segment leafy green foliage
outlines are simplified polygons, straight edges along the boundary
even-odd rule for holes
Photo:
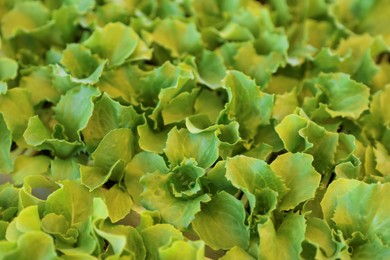
[[[389,0],[288,1],[284,0],[182,0],[178,1],[158,0],[62,0],[24,1],[0,0],[0,259],[141,259],[232,259],[390,259],[390,239],[389,204],[390,186],[390,29]]]

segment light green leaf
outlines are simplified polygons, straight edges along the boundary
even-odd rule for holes
[[[313,157],[309,155],[301,153],[287,153],[277,157],[271,164],[271,168],[277,175],[281,177],[289,190],[286,195],[282,199],[279,208],[282,210],[287,210],[294,209],[298,204],[314,197],[321,180],[321,175],[312,167]]]
[[[338,116],[356,119],[362,114],[362,112],[368,109],[369,97],[369,91],[368,87],[361,83],[351,80],[349,75],[342,73],[327,74],[323,73],[312,83],[317,84],[319,88],[323,91],[325,100],[324,104],[328,107],[324,108],[333,118]]]
[[[34,260],[46,259],[51,260],[58,259],[53,241],[53,238],[49,235],[42,232],[37,231],[33,231],[25,234],[17,241],[17,248],[6,253],[3,257],[4,260],[9,260],[18,259],[25,260],[29,259]]]
[[[148,253],[147,258],[155,260],[159,259],[158,256],[158,252],[159,248],[170,245],[175,241],[179,241],[184,239],[182,233],[169,224],[159,224],[143,229],[140,233],[141,235]]]
[[[218,158],[218,147],[219,141],[216,135],[215,131],[206,132],[202,132],[197,134],[192,134],[186,129],[181,129],[179,130],[175,127],[169,132],[166,147],[164,151],[169,160],[172,166],[178,165],[183,159],[189,158],[193,158],[197,162],[199,167],[207,168],[211,166]]]
[[[100,99],[95,103],[93,113],[89,120],[87,125],[82,131],[84,141],[87,145],[87,148],[92,151],[96,149],[96,148],[100,142],[108,132],[116,128],[135,128],[136,125],[140,124],[143,120],[142,116],[137,113],[132,106],[122,106],[120,103],[112,100],[105,92]]]
[[[329,173],[334,165],[335,163],[336,156],[342,156],[342,151],[337,149],[342,149],[343,141],[345,139],[344,135],[328,131],[324,128],[318,125],[312,121],[299,115],[291,114],[284,118],[280,124],[275,129],[282,140],[287,151],[294,152],[304,152],[312,155],[314,159],[313,164],[317,171],[323,174]]]
[[[227,158],[226,169],[226,178],[231,181],[234,186],[242,190],[247,196],[252,209],[255,207],[256,203],[255,194],[256,196],[256,190],[262,190],[268,188],[278,193],[280,201],[286,194],[288,190],[285,185],[283,180],[280,176],[276,175],[272,168],[265,162],[261,160],[241,155],[231,158]]]
[[[126,26],[122,23],[110,23],[101,28],[97,27],[92,34],[83,44],[89,48],[94,52],[98,54],[103,58],[109,60],[109,67],[118,66],[124,63],[124,62],[134,51],[138,43],[139,39],[138,35],[135,33],[131,27]]]
[[[204,259],[204,246],[205,246],[203,241],[183,241],[177,240],[179,241],[175,241],[168,247],[160,247],[159,250],[159,259],[164,260],[186,259],[191,260],[189,259],[196,260],[200,260]]]
[[[92,100],[100,94],[99,90],[93,87],[89,86],[81,86],[72,89],[62,96],[60,100],[54,109],[55,113],[56,113],[55,118],[60,124],[64,126],[65,130],[65,134],[69,139],[69,141],[73,141],[80,140],[79,132],[86,127],[88,121],[92,114],[94,104],[93,104]]]
[[[304,137],[308,142],[313,144],[312,146],[305,150],[305,152],[311,154],[315,159],[312,165],[322,173],[325,173],[329,171],[335,161],[335,157],[339,143],[339,134],[327,131],[325,129],[310,121],[306,127],[299,131],[300,135]],[[340,141],[340,145],[342,142],[342,137]]]
[[[252,43],[244,43],[238,50],[236,56],[234,56],[236,66],[234,68],[244,73],[254,79],[257,85],[259,85],[262,89],[265,88],[270,80],[272,74],[276,72],[279,66],[280,66],[284,63],[284,59],[282,55],[278,53],[274,52],[267,55],[258,55]]]
[[[24,183],[24,179],[28,176],[35,175],[47,175],[48,173],[49,168],[50,164],[50,158],[46,156],[41,155],[30,157],[29,157],[21,155],[16,158],[16,159],[14,163],[15,167],[12,173],[12,177],[15,183],[15,184],[20,185]]]
[[[311,247],[307,246],[303,251],[302,254],[304,258],[312,257],[315,258],[326,258],[337,257],[341,258],[343,254],[349,254],[347,251],[348,247],[345,241],[339,241],[340,238],[332,231],[328,225],[323,219],[315,218],[311,218],[307,220],[307,226],[305,234],[305,242],[309,243]],[[309,253],[312,249],[314,253]]]
[[[138,105],[139,101],[138,100],[139,92],[142,90],[139,87],[141,83],[141,79],[145,76],[146,73],[135,66],[128,64],[124,64],[124,65],[112,70],[105,70],[100,80],[97,85],[102,92],[106,92],[111,98],[116,99],[122,99],[128,102],[133,105]],[[141,87],[146,89],[146,86]]]
[[[137,131],[139,136],[139,140],[138,142],[140,147],[145,151],[151,152],[159,154],[162,154],[167,143],[168,133],[170,132],[171,128],[166,127],[168,128],[161,130],[163,131],[154,131],[149,125],[146,120],[144,124],[137,127]]]
[[[125,167],[125,162],[122,160],[116,160],[110,168],[104,168],[97,166],[90,166],[80,165],[80,169],[81,183],[82,184],[89,188],[89,191],[92,191],[103,186],[109,179],[113,176],[121,178]]]
[[[81,185],[75,181],[65,180],[60,183],[62,187],[54,192],[48,196],[46,203],[45,214],[54,213],[58,215],[63,215],[69,223],[70,225],[86,222],[92,213],[92,196],[85,187]]]
[[[7,91],[6,95],[0,95],[0,113],[2,113],[5,122],[12,135],[12,139],[20,146],[24,147],[26,146],[25,142],[23,138],[23,134],[27,126],[29,118],[33,116],[34,112],[32,104],[28,93],[26,90],[18,88],[14,88]]]
[[[194,23],[185,23],[178,20],[174,20],[169,18],[161,21],[155,29],[153,33],[153,41],[157,44],[167,49],[171,52],[172,57],[177,57],[183,54],[196,54],[200,51],[202,47],[201,36],[199,32],[198,32]],[[180,41],[177,41],[177,34],[182,36]]]
[[[108,211],[107,206],[102,197],[96,197],[94,198],[93,199],[93,208],[92,217],[94,220],[99,219],[104,219],[108,218]]]
[[[105,136],[96,149],[92,154],[92,157],[94,161],[94,165],[105,169],[109,169],[117,160],[121,160],[125,162],[129,162],[134,154],[134,136],[131,130],[127,128],[119,128],[111,131]],[[108,154],[107,151],[111,151]]]
[[[102,237],[107,240],[110,244],[115,254],[119,256],[122,253],[129,253],[136,259],[144,259],[146,254],[144,243],[141,236],[136,229],[130,226],[116,225],[111,224],[107,221],[99,220],[94,223],[94,229],[98,235]]]
[[[6,94],[8,90],[8,86],[6,82],[0,81],[0,95]]]
[[[0,172],[10,173],[13,169],[13,163],[11,159],[11,153],[10,153],[12,141],[11,133],[7,127],[6,123],[2,114],[0,112]]]
[[[166,125],[179,122],[183,120],[187,117],[194,113],[194,103],[199,93],[200,89],[196,88],[191,91],[190,93],[186,92],[181,93],[177,96],[171,99],[167,105],[161,110],[161,114],[163,119],[164,124]]]
[[[31,175],[24,178],[24,183],[22,187],[19,191],[19,208],[25,208],[34,205],[38,205],[38,208],[41,215],[44,210],[45,204],[48,196],[59,188],[58,184],[52,181],[45,176],[41,175]]]
[[[165,62],[162,66],[154,70],[142,81],[143,87],[142,95],[140,97],[144,104],[152,106],[157,103],[157,105],[154,109],[152,115],[148,116],[153,120],[157,121],[161,110],[163,108],[168,104],[170,100],[177,96],[186,87],[189,89],[195,87],[194,80],[194,75],[190,66],[184,63],[181,63],[176,67],[172,65],[168,62]]]
[[[250,255],[241,248],[236,246],[235,246],[229,250],[223,257],[219,258],[221,260],[234,260],[238,259],[243,260],[254,260],[255,258]]]
[[[20,211],[18,216],[15,221],[16,221],[16,228],[21,232],[25,233],[33,231],[37,231],[41,230],[41,224],[38,211],[38,207],[36,206],[31,206],[26,208],[25,208],[21,211]]]
[[[68,222],[64,216],[62,215],[58,215],[53,213],[49,213],[42,218],[42,230],[50,234],[57,234],[62,235],[60,234],[65,234],[70,227]]]
[[[290,152],[294,152],[303,151],[312,146],[306,139],[299,134],[300,130],[307,126],[308,119],[298,115],[294,114],[290,114],[284,118],[280,124],[275,127],[277,133],[283,142],[285,149]]]
[[[73,0],[65,0],[63,1],[65,5],[71,5],[75,6],[80,13],[84,13],[88,11],[89,10],[93,9],[95,6],[95,1],[93,0],[85,0],[81,1]]]
[[[390,100],[390,83],[389,85],[384,86],[383,90],[379,91],[372,96],[372,100],[370,104],[370,115],[367,116],[365,127],[367,132],[376,139],[380,139],[383,132],[383,125],[390,127],[390,111],[387,105]]]
[[[98,68],[101,63],[97,57],[92,55],[91,51],[87,48],[80,44],[73,43],[67,45],[66,49],[62,53],[62,57],[60,63],[65,66],[65,67],[70,73],[74,77],[78,79],[85,79],[92,75]]]
[[[0,60],[0,81],[7,81],[13,79],[17,76],[18,70],[18,64],[15,60],[5,57],[1,57]]]
[[[271,259],[275,260],[292,259],[301,259],[300,254],[302,250],[301,244],[304,240],[306,225],[304,216],[292,214],[290,213],[284,217],[283,221],[280,226],[276,229],[274,224],[270,218],[264,223],[258,225],[258,231],[260,238],[260,245],[258,259]]]
[[[57,86],[57,88],[66,89],[72,88],[74,86],[78,86],[81,84],[89,85],[93,85],[99,82],[101,75],[102,77],[103,70],[107,62],[107,60],[103,60],[105,61],[100,62],[96,68],[90,75],[85,78],[81,78],[81,79],[74,77],[65,71],[62,67],[57,64],[55,64],[52,68],[54,76],[57,77],[59,84],[65,85],[66,83],[66,86]]]
[[[238,25],[240,24],[229,22],[223,29],[218,32],[218,36],[227,41],[236,42],[242,42],[253,41],[254,39],[253,35],[252,34],[249,29],[248,29],[243,26]]]
[[[11,38],[19,34],[24,33],[32,33],[41,30],[49,23],[50,15],[49,11],[41,2],[30,1],[26,2],[21,2],[17,3],[13,9],[4,15],[1,28],[4,38]]]
[[[76,159],[72,158],[67,159],[63,159],[56,157],[51,162],[51,167],[50,165],[51,173],[53,179],[58,180],[64,180],[66,179],[75,180],[80,178],[80,167]]]
[[[196,115],[197,114],[202,114],[206,115],[211,123],[217,122],[216,121],[219,115],[223,108],[223,102],[219,96],[214,92],[206,89],[203,89],[199,94],[196,100],[194,106]]]
[[[279,123],[280,122],[287,116],[293,113],[298,105],[297,90],[295,87],[294,89],[289,92],[275,96],[275,102],[272,114],[272,117],[276,119]]]
[[[32,117],[30,117],[27,128],[23,135],[24,138],[27,143],[28,144],[35,147],[38,150],[49,150],[58,156],[62,158],[66,158],[73,154],[81,149],[81,143],[78,141],[71,142],[61,139],[56,139],[51,136],[55,134],[50,134],[49,131],[37,115]]]
[[[43,101],[58,102],[60,95],[59,91],[54,87],[51,81],[51,72],[49,67],[42,67],[33,71],[29,74],[23,77],[20,82],[20,87],[27,89],[31,95],[32,104],[36,105]]]
[[[261,125],[266,125],[270,123],[270,119],[272,114],[273,102],[274,99],[272,95],[266,94],[262,92],[252,79],[241,72],[237,71],[228,71],[227,75],[223,81],[223,86],[227,88],[229,102],[225,105],[227,114],[230,119],[235,120],[240,124],[240,129],[241,137],[249,141],[253,139],[256,133],[256,129]]]
[[[143,186],[139,182],[140,179],[144,174],[151,173],[158,171],[164,174],[168,172],[168,169],[163,158],[156,154],[144,151],[135,155],[131,161],[127,165],[125,170],[124,183],[129,193],[137,204],[140,204],[140,195],[143,190]]]
[[[245,212],[243,204],[231,195],[223,191],[222,191],[213,197],[211,201],[203,205],[201,211],[196,215],[194,220],[192,223],[194,229],[201,239],[205,241],[209,246],[215,250],[222,249],[228,250],[234,246],[239,246],[246,249],[249,245],[249,232],[248,228],[245,224]]]
[[[328,48],[322,48],[315,56],[313,59],[313,63],[315,67],[315,71],[318,73],[322,71],[327,73],[331,72],[335,72],[339,70],[342,59],[341,57]]]
[[[180,229],[188,228],[188,226],[194,218],[195,214],[201,210],[200,202],[206,202],[210,200],[209,196],[200,192],[199,172],[203,170],[204,175],[204,170],[200,168],[193,165],[188,166],[184,165],[176,172],[171,172],[168,174],[162,174],[157,171],[153,173],[149,173],[143,176],[140,181],[144,188],[144,190],[141,195],[141,202],[144,207],[150,210],[158,210],[165,221]],[[186,168],[190,168],[191,172],[185,172]]]
[[[390,192],[390,183],[367,184],[358,180],[338,179],[331,183],[327,190],[321,203],[322,211],[323,209],[324,218],[329,224],[333,228],[341,230],[346,238],[352,238],[355,232],[360,232],[366,239],[367,243],[376,237],[374,236],[379,236],[383,243],[387,245],[390,243],[390,222],[387,217],[387,213],[390,209],[385,200],[386,194]]]
[[[110,219],[112,223],[114,223],[122,219],[129,213],[130,213],[131,207],[132,209],[133,202],[129,193],[118,186],[118,184],[116,184],[113,186],[107,191],[105,199],[107,205],[109,216]]]
[[[1,240],[0,243],[0,255],[4,256],[8,253],[14,251],[17,247],[17,246],[16,242],[12,242],[4,240]]]
[[[207,174],[204,178],[206,184],[207,183],[208,188],[212,194],[214,194],[221,190],[223,190],[231,194],[236,194],[237,190],[227,178],[226,175],[226,166],[225,168],[226,161],[218,161],[214,166]]]
[[[230,156],[231,156],[234,151],[234,149],[242,140],[240,137],[239,129],[239,125],[240,124],[235,121],[233,121],[226,125],[218,125],[220,133],[218,136],[219,141],[220,139],[219,152],[221,157],[225,159]]]
[[[199,81],[207,86],[212,89],[216,89],[221,87],[221,80],[225,77],[226,73],[226,69],[223,63],[222,57],[217,53],[206,50],[204,50],[201,57],[197,60],[197,64],[199,76]]]
[[[365,244],[359,247],[354,249],[352,256],[352,259],[364,260],[365,259],[385,259],[390,257],[390,251],[388,245],[384,244],[382,240],[378,237],[376,236],[370,241],[369,241]]]
[[[69,5],[63,5],[57,9],[52,11],[52,16],[54,21],[54,25],[51,29],[50,33],[52,38],[54,42],[64,45],[67,43],[74,42],[76,41],[76,37],[77,24],[79,16],[78,11],[75,6]],[[86,1],[79,1],[80,3]],[[92,0],[86,0],[89,1],[94,1]]]
[[[110,179],[113,180],[118,181],[122,179],[126,163],[131,160],[134,153],[134,137],[132,131],[127,128],[119,128],[111,131],[106,135],[92,154],[92,157],[94,162],[93,166],[88,166],[80,165],[81,183],[87,186],[91,191],[101,186]],[[107,151],[111,151],[108,154]]]
[[[18,211],[18,207],[19,199],[18,195],[19,193],[19,189],[14,187],[12,184],[8,183],[0,185],[0,218],[5,221],[11,221],[17,213]]]

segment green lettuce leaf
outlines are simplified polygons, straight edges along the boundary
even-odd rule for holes
[[[45,214],[52,213],[59,215],[63,215],[66,219],[70,225],[84,222],[88,220],[92,212],[92,194],[88,192],[88,190],[77,182],[75,181],[65,180],[60,183],[62,187],[54,192],[48,196],[46,203],[45,210]]]
[[[195,214],[201,210],[201,202],[206,202],[210,200],[210,197],[206,194],[202,194],[202,189],[199,178],[205,173],[204,169],[197,167],[194,160],[188,160],[183,162],[166,175],[158,171],[144,175],[140,180],[141,184],[145,187],[141,195],[141,201],[143,206],[150,210],[158,210],[165,221],[180,229],[188,228],[188,226],[194,218]]]
[[[118,181],[122,179],[126,163],[131,160],[134,153],[134,136],[131,130],[126,128],[119,128],[111,131],[106,135],[92,154],[93,166],[84,165],[80,165],[81,183],[88,187],[91,191],[101,186],[110,179]],[[110,153],[106,154],[108,150]]]
[[[2,114],[0,112],[0,172],[3,172],[8,173],[13,170],[13,163],[11,157],[10,149],[11,149],[12,140],[11,133],[7,127],[6,123]]]
[[[0,111],[7,126],[12,135],[13,140],[20,146],[24,147],[26,146],[25,142],[23,138],[23,133],[27,127],[28,122],[29,118],[33,116],[34,112],[32,104],[28,93],[25,89],[15,88],[7,91],[6,95],[0,95]]]
[[[95,53],[99,54],[102,58],[110,60],[108,64],[110,67],[122,65],[128,57],[134,52],[136,47],[138,43],[139,38],[132,28],[124,25],[123,23],[110,23],[101,28],[97,27],[92,34],[83,44],[90,49]]]
[[[212,89],[216,89],[221,87],[221,80],[225,77],[226,73],[226,69],[223,63],[222,57],[218,54],[210,51],[204,50],[201,57],[197,61],[197,65],[199,76],[199,82],[207,86]]]
[[[133,203],[132,199],[130,195],[127,191],[127,190],[122,188],[117,184],[113,186],[106,192],[105,197],[105,199],[108,211],[109,217],[112,223],[118,222],[119,220],[123,219],[126,215],[130,213]]]
[[[322,176],[312,167],[313,157],[309,155],[301,153],[287,153],[277,157],[270,165],[275,174],[281,177],[289,190],[286,195],[282,198],[279,208],[282,210],[290,210],[297,206],[298,204],[314,197]],[[296,173],[293,175],[290,173]]]
[[[261,160],[241,155],[232,158],[228,158],[226,165],[226,178],[237,188],[241,189],[246,195],[252,210],[256,207],[256,192],[265,189],[269,189],[276,192],[278,195],[278,200],[282,199],[288,192],[288,189],[285,184],[282,176],[276,175],[272,168],[265,162]]]
[[[175,241],[168,247],[160,247],[159,250],[159,258],[163,260],[171,260],[179,258],[182,259],[192,259],[197,260],[204,259],[204,242],[202,241],[183,241],[177,240],[179,241]]]
[[[170,101],[161,111],[162,118],[165,125],[179,122],[183,120],[194,113],[194,103],[199,93],[200,89],[196,88],[191,91],[190,93],[186,92],[181,93],[175,97],[170,100]]]
[[[223,191],[214,196],[211,201],[203,205],[201,211],[197,213],[192,224],[194,229],[201,239],[205,241],[209,246],[215,250],[220,249],[229,249],[235,246],[239,246],[246,249],[249,245],[249,232],[248,228],[245,224],[245,212],[243,204],[231,195]]]
[[[67,158],[72,154],[79,151],[81,148],[81,142],[79,141],[70,142],[62,139],[58,139],[54,137],[54,132],[50,133],[38,116],[30,117],[27,128],[23,135],[24,138],[27,144],[32,146],[39,150],[49,150],[54,154],[62,158]]]
[[[237,54],[234,56],[236,63],[235,69],[241,71],[255,80],[256,84],[260,86],[262,89],[265,88],[270,80],[272,74],[276,72],[279,67],[284,63],[284,57],[278,53],[274,52],[267,55],[259,55],[256,51],[255,47],[250,43],[245,43],[238,49]]]
[[[315,79],[309,84],[315,84],[322,93],[324,101],[320,102],[325,105],[325,111],[330,114],[331,117],[346,117],[356,119],[366,110],[368,109],[369,97],[369,88],[363,84],[350,79],[349,74],[339,73],[327,74],[323,73],[318,76],[319,77]]]
[[[169,132],[168,137],[164,151],[168,159],[171,164],[171,167],[179,164],[184,159],[188,158],[193,158],[197,163],[199,167],[206,168],[210,167],[217,159],[218,157],[218,146],[219,142],[215,131],[205,132],[194,134],[190,133],[187,129],[181,129],[179,130],[175,127]],[[187,144],[184,146],[178,144]]]
[[[18,64],[15,60],[5,57],[1,57],[0,60],[0,81],[7,81],[13,79],[17,76],[18,70]]]
[[[233,120],[234,118],[240,125],[240,133],[242,138],[251,141],[254,137],[256,133],[256,129],[261,125],[265,125],[269,124],[272,113],[273,103],[274,99],[272,95],[266,94],[261,91],[254,81],[239,71],[229,71],[222,84],[226,87],[228,93],[229,101],[225,106],[228,117]]]
[[[388,208],[388,204],[383,200],[384,196],[390,188],[389,183],[381,184],[369,184],[355,180],[339,179],[331,183],[327,190],[321,203],[322,211],[323,209],[324,218],[332,228],[342,231],[346,239],[351,239],[355,238],[361,234],[363,240],[355,245],[350,245],[353,247],[363,246],[367,249],[366,243],[376,243],[379,250],[372,256],[380,257],[384,256],[385,248],[389,246],[390,240],[389,232],[390,226],[387,216]],[[380,244],[377,243],[376,239],[380,239]]]
[[[34,106],[44,101],[49,101],[55,103],[59,101],[60,95],[59,91],[56,89],[52,83],[51,72],[50,67],[43,67],[32,71],[32,72],[22,78],[20,82],[20,87],[27,89],[31,95],[31,100]]]
[[[80,131],[86,127],[88,121],[92,114],[94,104],[93,103],[93,98],[98,96],[100,94],[99,90],[93,87],[89,86],[80,86],[69,91],[64,95],[63,95],[58,103],[54,109],[55,113],[55,118],[64,128],[64,133],[69,141],[73,141],[80,140]]]
[[[155,29],[152,36],[155,43],[169,50],[172,57],[177,57],[183,54],[197,54],[202,48],[201,36],[199,32],[198,32],[194,23],[185,23],[178,20],[174,20],[169,18],[161,21]],[[177,34],[184,36],[181,41],[177,41]]]
[[[19,185],[23,184],[24,180],[27,176],[34,175],[47,175],[48,173],[49,168],[50,164],[50,158],[46,156],[42,155],[38,155],[40,156],[29,157],[25,156],[18,156],[14,163],[14,169],[11,174],[15,184]]]
[[[119,225],[115,225],[103,220],[99,220],[94,223],[94,229],[97,234],[102,237],[109,242],[114,254],[118,256],[124,255],[125,256],[129,256],[135,259],[144,259],[146,254],[145,247],[141,236],[136,229],[130,226]]]
[[[323,219],[315,218],[311,218],[307,220],[307,226],[305,234],[305,240],[303,243],[303,249],[302,256],[305,258],[328,258],[335,257],[344,258],[349,258],[348,246],[342,238],[330,229],[329,225]]]
[[[145,151],[161,154],[164,152],[164,148],[166,147],[167,143],[168,133],[170,132],[171,128],[167,127],[168,128],[161,130],[163,131],[155,131],[148,123],[145,119],[145,123],[137,127],[137,131],[139,136],[139,140],[138,142],[140,147]]]
[[[93,9],[95,6],[95,1],[91,0],[80,1],[72,0],[65,0],[63,4],[66,5],[70,5],[75,6],[80,13],[84,13],[88,11],[89,10]]]
[[[53,179],[58,180],[62,180],[66,179],[75,180],[80,178],[80,168],[78,163],[76,159],[72,158],[68,159],[63,159],[56,157],[51,162],[50,168]]]
[[[254,260],[255,258],[253,257],[242,249],[242,248],[236,246],[234,247],[228,251],[227,252],[222,258],[219,259],[224,260],[233,260],[237,259],[248,260]]]
[[[54,259],[58,259],[58,258],[53,241],[53,238],[49,235],[39,231],[34,231],[25,234],[21,236],[17,242],[17,246],[14,250],[10,250],[3,255],[3,259],[11,260],[12,259]]]
[[[140,195],[143,190],[143,186],[139,182],[140,178],[147,173],[153,173],[157,171],[164,173],[168,173],[168,169],[163,158],[156,154],[144,151],[135,155],[132,159],[127,165],[125,170],[124,183],[129,193],[132,197],[136,203],[140,204]]]
[[[171,245],[175,241],[180,241],[184,238],[181,232],[176,229],[171,225],[167,224],[157,224],[159,225],[154,225],[150,227],[143,229],[140,233],[145,244],[145,248],[147,249],[147,259],[159,259],[158,253],[160,248]]]
[[[94,108],[92,115],[89,119],[87,126],[82,130],[83,137],[89,151],[93,151],[96,149],[100,142],[108,132],[117,128],[134,128],[143,121],[142,117],[136,112],[132,106],[122,106],[119,102],[112,100],[105,92],[100,99],[95,103]]]
[[[14,187],[13,185],[9,183],[5,183],[0,186],[0,216],[1,220],[7,221],[11,221],[17,213],[18,211],[18,207],[19,199],[18,195],[19,193],[19,189]]]
[[[290,213],[284,217],[283,221],[277,229],[275,225],[269,217],[266,222],[258,225],[258,232],[260,237],[259,258],[262,259],[276,259],[280,260],[288,258],[289,259],[300,259],[300,254],[302,250],[301,243],[304,241],[306,225],[304,216]]]
[[[43,29],[49,25],[50,14],[48,9],[40,2],[20,2],[15,5],[13,9],[4,15],[1,28],[2,34],[5,38],[10,38],[14,37],[19,34],[26,33],[33,33],[39,31]]]

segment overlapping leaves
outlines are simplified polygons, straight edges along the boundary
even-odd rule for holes
[[[0,6],[0,259],[202,259],[206,257],[216,259],[384,259],[390,258],[390,228],[387,215],[390,173],[390,121],[388,105],[390,101],[390,54],[389,8],[386,0],[366,1],[341,0],[283,1],[224,0],[148,1],[4,1]]]

